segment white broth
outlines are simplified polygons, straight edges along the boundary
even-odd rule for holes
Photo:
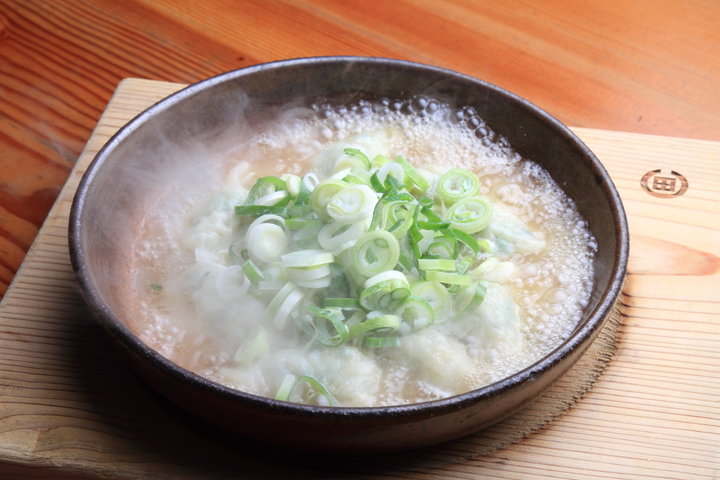
[[[249,393],[273,398],[284,389],[287,400],[325,405],[331,400],[341,406],[377,406],[406,404],[452,396],[498,381],[536,362],[560,344],[575,327],[591,292],[596,243],[574,205],[541,167],[515,153],[506,142],[490,131],[472,109],[455,109],[431,100],[421,98],[395,105],[392,101],[360,102],[351,107],[314,106],[312,110],[294,110],[270,127],[264,127],[231,151],[210,160],[218,169],[203,186],[178,185],[159,196],[144,220],[136,249],[134,287],[141,300],[141,309],[131,326],[145,342],[174,362],[212,380]],[[422,195],[433,198],[439,177],[452,168],[470,169],[479,179],[478,195],[492,204],[492,219],[476,236],[484,247],[461,274],[484,286],[484,298],[469,315],[448,311],[446,317],[422,328],[401,332],[392,346],[374,348],[357,341],[347,341],[338,346],[326,346],[313,341],[295,322],[305,311],[302,304],[288,313],[287,321],[273,323],[266,312],[270,298],[288,281],[281,265],[255,261],[265,280],[261,294],[242,266],[249,248],[244,234],[253,218],[236,214],[235,207],[244,204],[257,178],[314,172],[321,182],[337,171],[345,148],[359,149],[370,159],[403,155],[431,185]],[[327,288],[300,288],[304,302],[322,302]],[[427,272],[416,270],[404,272],[414,282],[422,281]],[[458,289],[446,284],[452,302],[457,301]],[[318,250],[316,235],[302,240]],[[349,323],[353,311],[342,311]]]

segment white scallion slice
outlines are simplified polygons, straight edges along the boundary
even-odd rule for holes
[[[454,297],[456,315],[461,316],[474,312],[484,299],[486,291],[486,287],[481,282],[474,282],[466,286],[461,287]]]
[[[384,185],[389,175],[395,178],[399,183],[404,183],[405,171],[400,163],[394,162],[388,162],[383,165],[378,169],[377,174],[378,180]]]
[[[424,192],[429,189],[431,185],[429,180],[421,173],[417,170],[408,162],[402,156],[398,156],[394,161],[399,164],[403,167],[406,176],[414,183],[416,187],[420,192]]]
[[[456,263],[454,259],[445,259],[442,258],[438,259],[418,259],[418,268],[426,271],[433,270],[454,272],[456,269]]]
[[[433,308],[427,300],[416,296],[410,295],[403,302],[398,313],[403,322],[400,327],[400,334],[406,334],[423,329],[433,324],[435,320],[435,313]]]
[[[278,330],[284,330],[287,324],[291,314],[295,311],[300,309],[305,299],[303,292],[296,288],[295,288],[289,292],[277,309],[272,319],[272,325]]]
[[[474,234],[480,232],[488,226],[492,218],[492,207],[489,201],[480,197],[471,197],[460,200],[449,208],[447,215],[447,219],[451,222],[452,227],[469,234]]]
[[[397,331],[400,327],[400,319],[397,315],[387,314],[370,315],[374,312],[371,312],[364,321],[351,326],[349,330],[349,336],[351,340],[371,333],[375,335],[380,334],[387,334]]]
[[[426,271],[426,280],[434,282],[439,282],[444,284],[464,286],[472,283],[472,278],[468,275],[463,275],[455,273],[446,272],[438,271]]]
[[[255,200],[254,205],[265,206],[271,206],[275,205],[288,196],[290,194],[286,191],[282,190],[283,191],[278,191],[267,194]]]
[[[253,260],[248,259],[242,264],[242,268],[243,272],[248,279],[254,284],[256,284],[260,281],[264,279],[263,272],[251,261]]]
[[[248,254],[253,261],[266,264],[277,260],[281,255],[285,253],[288,243],[287,233],[282,227],[274,223],[262,223],[251,227],[248,231],[247,237],[248,249]]]
[[[318,242],[322,248],[332,253],[337,256],[345,250],[353,246],[367,228],[367,223],[361,222],[350,225],[336,222],[325,225],[318,234]]]
[[[319,184],[320,182],[316,174],[311,172],[312,173],[309,173],[303,177],[302,182],[307,189],[312,192]]]
[[[287,374],[284,378],[274,398],[281,401],[293,401],[292,396],[293,391],[300,385],[305,385],[316,395],[318,395],[318,404],[325,406],[333,406],[337,405],[337,401],[321,383],[314,378],[309,376],[301,376],[298,378],[291,374]]]
[[[302,179],[298,175],[287,173],[280,176],[280,178],[286,183],[286,187],[288,192],[291,196],[295,197],[299,194],[301,187]]]
[[[390,270],[376,275],[367,280],[365,284],[366,288],[361,292],[359,300],[361,305],[368,310],[372,310],[393,311],[401,304],[410,293],[410,286],[408,280],[402,272],[394,270]]]
[[[364,221],[371,217],[378,199],[374,191],[366,185],[353,185],[337,192],[328,202],[326,206],[326,211],[328,215],[338,222],[346,224],[352,224]]]
[[[316,214],[323,218],[329,218],[327,210],[327,206],[330,201],[337,193],[342,191],[350,185],[342,180],[328,179],[319,183],[312,191],[310,199],[310,203]]]
[[[368,278],[385,271],[394,269],[398,262],[400,254],[399,244],[397,239],[389,232],[382,230],[377,230],[363,234],[352,249],[351,256],[353,263],[353,267],[357,274],[364,278]]]
[[[312,267],[334,262],[334,257],[332,253],[317,249],[307,249],[305,250],[299,250],[282,255],[281,260],[283,265],[287,268],[300,267]]]
[[[479,191],[479,180],[476,174],[466,169],[458,168],[450,170],[442,175],[438,180],[435,189],[435,195],[442,200],[445,204],[450,205],[466,197],[474,196]]]
[[[329,264],[323,264],[313,267],[306,267],[288,268],[287,273],[288,279],[299,284],[298,282],[317,280],[321,278],[328,277],[331,275],[331,270]]]
[[[450,315],[452,311],[452,299],[450,294],[445,286],[439,282],[427,281],[422,281],[411,285],[411,295],[424,300],[432,307],[435,317],[435,322],[441,322],[447,319]]]

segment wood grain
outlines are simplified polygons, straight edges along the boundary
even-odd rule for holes
[[[300,56],[327,55],[365,55],[401,58],[447,67],[493,82],[531,100],[569,125],[720,141],[720,33],[720,2],[701,0],[634,0],[630,2],[595,0],[519,0],[512,3],[459,0],[332,1],[326,0],[127,0],[0,0],[0,243],[0,297],[7,288],[118,82],[127,76],[179,82],[194,82],[225,71],[257,63]]]
[[[221,435],[180,412],[150,391],[128,370],[120,355],[90,318],[76,287],[68,262],[66,231],[71,198],[84,168],[107,138],[141,109],[179,88],[177,84],[132,79],[123,81],[101,119],[0,308],[0,473],[16,478],[322,478],[375,479],[504,478],[714,479],[720,475],[720,384],[716,378],[720,367],[720,207],[716,201],[720,178],[715,163],[720,155],[720,143],[579,128],[574,129],[604,162],[623,197],[631,227],[631,260],[619,316],[573,371],[529,409],[488,430],[440,447],[375,459],[296,458]],[[675,170],[689,178],[689,190],[681,196],[667,199],[650,196],[639,185],[644,172],[658,168]]]

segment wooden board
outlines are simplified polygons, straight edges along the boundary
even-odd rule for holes
[[[605,359],[595,371],[583,372],[594,386],[582,396],[573,385],[560,383],[528,411],[487,431],[435,448],[375,459],[299,459],[221,435],[180,412],[141,383],[125,365],[123,359],[92,320],[76,288],[67,253],[67,221],[73,194],[87,165],[110,135],[144,108],[181,87],[176,84],[129,78],[120,84],[1,305],[0,314],[0,478],[288,478],[529,478],[716,478],[720,477],[720,206],[719,143],[587,129],[575,129],[606,166],[623,196],[631,228],[631,260],[617,327],[614,357],[597,346],[593,360]],[[674,170],[689,181],[686,193],[671,197],[653,196],[640,186],[643,175],[658,168],[663,170],[649,186],[670,188],[667,172]],[[605,333],[604,341],[612,344],[613,331]]]

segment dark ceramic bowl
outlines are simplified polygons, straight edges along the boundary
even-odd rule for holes
[[[118,132],[97,155],[81,182],[71,212],[69,238],[72,263],[86,300],[100,323],[120,344],[141,376],[153,387],[187,411],[210,422],[260,441],[305,449],[344,451],[405,449],[442,442],[480,430],[512,414],[537,397],[574,364],[598,334],[620,294],[628,255],[628,231],[621,200],[604,168],[590,150],[567,128],[543,111],[519,97],[477,79],[439,68],[390,59],[330,57],[288,60],[236,70],[190,86],[147,109]],[[158,184],[140,180],[136,172],[173,170],[178,151],[192,146],[195,139],[221,138],[229,126],[250,123],[288,102],[308,102],[324,96],[342,102],[381,97],[402,98],[417,94],[435,96],[465,106],[472,106],[494,131],[508,139],[517,152],[541,164],[576,203],[598,242],[593,290],[587,307],[574,332],[552,352],[533,365],[501,381],[467,393],[440,400],[392,407],[368,408],[319,407],[287,403],[240,392],[208,380],[174,364],[141,341],[128,326],[133,292],[126,292],[130,272],[128,238],[147,207],[143,201]]]

